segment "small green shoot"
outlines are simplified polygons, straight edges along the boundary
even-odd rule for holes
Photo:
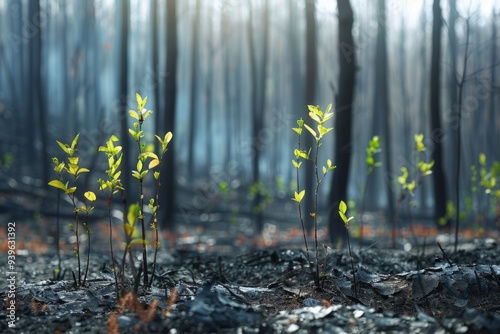
[[[87,208],[86,206],[78,207],[78,200],[75,194],[77,188],[76,184],[79,177],[84,173],[88,173],[89,169],[79,166],[79,158],[76,153],[79,134],[77,134],[72,141],[70,145],[57,141],[56,141],[59,146],[67,156],[67,162],[60,162],[55,156],[52,160],[54,164],[54,169],[60,178],[49,181],[48,185],[60,190],[66,194],[70,198],[75,216],[75,222],[68,225],[74,234],[76,239],[76,245],[74,249],[74,253],[77,258],[78,264],[78,279],[76,283],[79,287],[85,283],[85,279],[82,283],[81,272],[80,247],[79,232],[80,223],[79,222],[79,213],[84,211],[85,217],[84,226],[87,232],[91,230],[87,228],[88,215],[92,210]],[[92,192],[86,192],[86,198],[91,197],[93,199]],[[69,174],[68,180],[64,182],[64,175]],[[89,243],[88,251],[88,259],[90,255],[90,245]],[[86,274],[88,270],[88,265],[87,263]],[[90,243],[90,234],[89,236],[89,241]]]
[[[425,155],[426,149],[424,142],[424,134],[415,134],[414,137],[415,145],[415,149],[417,156],[416,166],[413,171],[411,171],[411,175],[409,170],[406,166],[401,167],[401,175],[396,179],[401,187],[400,195],[397,200],[397,207],[395,219],[393,223],[392,240],[393,248],[396,248],[396,242],[397,226],[399,218],[399,210],[402,202],[410,196],[414,196],[414,193],[418,187],[422,184],[423,178],[432,174],[432,168],[434,165],[434,161],[426,162],[421,157]],[[408,199],[408,212],[410,215],[410,208],[412,204]],[[413,224],[410,218],[410,229],[413,234]],[[415,175],[414,178],[410,176]]]
[[[351,249],[349,231],[349,222],[355,218],[353,216],[349,217],[348,218],[346,214],[348,207],[347,209],[347,205],[344,201],[340,201],[338,213],[344,223],[345,227],[349,253],[351,262],[351,266],[353,278],[354,289],[355,297],[357,297],[357,283],[355,274],[354,263]]]
[[[291,129],[298,134],[298,145],[294,152],[295,160],[291,161],[296,170],[297,187],[295,191],[292,200],[296,202],[298,206],[299,217],[302,227],[308,262],[311,263],[309,255],[309,248],[307,242],[305,226],[301,206],[301,202],[305,195],[306,189],[300,189],[299,174],[299,170],[302,164],[301,159],[313,163],[316,183],[314,202],[314,211],[308,214],[313,218],[314,228],[315,254],[315,271],[313,274],[316,287],[320,287],[319,280],[320,276],[319,269],[318,223],[318,200],[319,188],[326,175],[335,168],[330,159],[326,160],[326,166],[321,166],[322,175],[320,176],[318,164],[318,160],[319,150],[322,144],[322,137],[334,129],[325,127],[326,122],[333,118],[333,112],[330,111],[333,105],[329,104],[324,113],[319,106],[308,105],[309,116],[316,124],[316,130],[305,123],[302,118],[297,121],[297,127]],[[314,137],[316,144],[313,157],[311,157],[312,148],[305,150],[301,150],[301,137],[304,128]]]

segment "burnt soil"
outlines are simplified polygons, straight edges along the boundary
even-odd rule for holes
[[[222,250],[202,251],[191,249],[160,250],[152,287],[146,290],[140,284],[137,297],[130,294],[117,303],[110,258],[104,248],[92,253],[88,277],[85,286],[76,289],[71,271],[75,272],[76,260],[74,255],[64,255],[62,265],[66,270],[63,280],[53,280],[53,269],[57,267],[57,257],[52,253],[36,254],[32,251],[18,250],[16,258],[16,328],[8,328],[7,298],[8,280],[2,280],[0,297],[6,302],[0,312],[0,333],[99,333],[106,332],[125,333],[148,332],[181,333],[363,333],[371,332],[390,333],[500,333],[500,249],[492,239],[461,244],[461,248],[456,254],[449,248],[442,253],[437,247],[417,247],[411,252],[371,247],[354,247],[352,256],[356,273],[354,283],[349,253],[345,250],[321,249],[319,266],[321,274],[319,286],[315,285],[310,265],[303,247],[269,248],[233,247]],[[134,283],[133,277],[128,266],[125,288],[132,291]],[[135,265],[139,266],[140,252],[135,251]],[[7,268],[5,253],[0,262],[3,268]]]

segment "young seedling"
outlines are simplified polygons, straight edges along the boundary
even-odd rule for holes
[[[415,176],[415,178],[409,178],[409,172],[407,167],[403,166],[401,169],[402,174],[396,179],[401,186],[400,194],[397,200],[397,204],[396,217],[393,224],[392,239],[393,248],[396,248],[396,237],[397,225],[399,217],[399,211],[402,201],[406,199],[408,195],[413,196],[415,191],[422,183],[424,177],[432,174],[432,168],[434,164],[434,161],[427,163],[420,157],[425,153],[426,149],[424,142],[423,144],[424,134],[414,134],[415,146],[415,150],[417,153],[417,165],[412,172]],[[410,207],[411,202],[408,202],[408,212]],[[410,228],[412,228],[412,223],[410,219]]]
[[[368,179],[371,174],[375,168],[379,167],[383,164],[376,160],[375,154],[381,152],[380,145],[380,140],[379,136],[374,136],[369,142],[368,146],[366,149],[366,157],[365,161],[367,166],[367,171],[363,188],[363,194],[360,211],[359,220],[360,225],[359,240],[360,244],[362,244],[364,223],[363,218],[364,209],[366,200],[367,192]]]
[[[156,266],[157,254],[160,247],[158,227],[158,219],[159,199],[159,192],[161,184],[160,180],[161,174],[159,170],[161,170],[161,166],[162,160],[164,155],[168,149],[168,145],[173,138],[173,134],[169,131],[162,139],[159,135],[154,135],[159,142],[161,147],[160,157],[153,153],[149,153],[148,156],[152,158],[148,166],[150,169],[158,167],[158,171],[153,172],[154,179],[156,180],[156,190],[155,197],[150,199],[148,206],[153,216],[151,226],[155,232],[155,250],[153,260],[152,273],[154,274]],[[151,288],[154,275],[152,275],[149,284]]]
[[[79,208],[77,199],[75,193],[77,189],[76,183],[79,177],[83,173],[87,173],[90,171],[86,168],[80,167],[79,162],[79,158],[76,153],[79,134],[77,134],[70,144],[72,145],[60,143],[58,140],[57,143],[64,153],[66,153],[68,162],[61,162],[56,158],[52,158],[55,166],[54,169],[61,177],[61,179],[51,180],[48,184],[53,187],[62,190],[70,199],[72,203],[75,216],[75,224],[69,224],[71,231],[75,234],[76,244],[74,250],[78,263],[78,280],[75,284],[82,287],[80,252],[79,227],[79,213],[83,207],[86,216],[85,220],[85,224],[87,224],[88,215],[92,209],[87,209],[85,205]],[[72,182],[72,186],[68,185],[70,181],[63,182],[63,172],[68,173]],[[95,199],[95,194],[92,192],[86,192],[85,196],[88,200]],[[90,243],[88,249],[88,254],[90,254]],[[86,270],[87,273],[88,268]]]
[[[53,276],[54,280],[59,280],[63,279],[64,275],[61,264],[61,258],[59,241],[60,239],[60,214],[59,216],[60,208],[60,196],[61,192],[59,190],[57,193],[56,217],[56,233],[55,237],[56,251],[58,262],[57,267],[58,268],[54,269]],[[54,165],[54,169],[59,176],[59,180],[62,182],[63,179],[62,174],[64,165],[60,166],[58,158],[54,157],[52,161]]]
[[[83,285],[85,285],[87,277],[90,264],[90,260],[91,238],[91,234],[92,232],[88,225],[88,218],[90,213],[94,210],[94,206],[92,204],[88,205],[84,203],[80,208],[81,212],[85,213],[85,218],[82,224],[84,228],[87,235],[87,257],[86,268],[83,281]],[[91,203],[95,202],[96,198],[95,192],[90,191],[84,192],[84,197]]]
[[[108,188],[109,194],[106,200],[108,208],[109,233],[110,251],[112,266],[112,271],[114,276],[116,297],[119,298],[119,292],[118,279],[116,271],[115,260],[113,248],[113,239],[112,241],[113,233],[111,209],[112,197],[120,190],[124,190],[123,186],[120,179],[121,172],[119,169],[122,161],[123,155],[121,152],[122,148],[121,146],[116,146],[113,144],[119,140],[116,136],[112,135],[106,143],[106,146],[99,147],[99,151],[105,153],[107,157],[108,167],[106,171],[108,178],[107,180],[99,179],[98,182],[100,186],[99,189],[103,191]],[[124,269],[122,266],[122,274]]]
[[[324,126],[327,121],[333,118],[333,112],[329,113],[333,105],[329,104],[324,112],[317,106],[308,105],[309,112],[309,116],[313,121],[317,123],[317,132],[301,119],[297,120],[298,127],[293,129],[298,135],[298,147],[294,150],[295,160],[292,160],[292,164],[296,168],[297,188],[292,199],[298,204],[299,217],[302,227],[308,262],[311,263],[309,255],[309,250],[307,241],[303,215],[301,209],[301,202],[305,195],[305,189],[300,191],[299,172],[302,162],[300,159],[307,160],[313,163],[316,182],[314,201],[314,211],[308,214],[313,218],[314,230],[315,252],[315,271],[313,274],[316,287],[320,287],[319,258],[318,233],[318,196],[320,186],[327,174],[335,168],[329,158],[326,165],[322,167],[322,174],[321,178],[318,169],[318,161],[319,150],[322,144],[323,136],[334,128],[327,128]],[[303,127],[315,138],[316,146],[314,152],[314,157],[311,158],[312,147],[307,150],[301,150],[301,138]]]
[[[144,203],[143,184],[146,176],[150,170],[161,165],[161,161],[163,154],[167,151],[169,143],[173,136],[170,131],[162,138],[156,135],[157,140],[159,141],[162,147],[160,157],[153,152],[147,150],[147,145],[143,144],[141,140],[144,136],[142,128],[143,122],[154,112],[145,108],[147,97],[143,99],[137,92],[136,96],[137,104],[137,111],[130,110],[129,115],[137,121],[133,123],[133,128],[129,128],[129,132],[138,145],[139,152],[136,169],[132,171],[132,176],[139,181],[139,189],[140,193],[139,206],[139,213],[138,218],[141,224],[142,239],[141,241],[143,248],[143,283],[146,288],[153,282],[148,279],[148,272],[147,251],[146,246],[148,243],[146,239],[144,212],[143,213]],[[153,274],[155,269],[157,252],[160,245],[157,227],[158,194],[160,183],[160,172],[155,172],[154,177],[157,183],[157,190],[155,198],[148,201],[148,206],[153,214],[153,221],[151,226],[155,231],[155,252],[153,264]],[[151,159],[147,168],[144,168],[147,158]]]
[[[353,278],[354,290],[355,297],[357,297],[357,283],[355,274],[354,263],[352,254],[351,249],[349,231],[349,222],[355,217],[349,217],[349,219],[346,215],[347,210],[347,206],[345,202],[341,201],[339,204],[339,208],[338,213],[345,225],[347,242],[348,242],[348,249],[350,257]]]

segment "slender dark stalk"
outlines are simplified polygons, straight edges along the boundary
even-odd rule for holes
[[[76,240],[76,252],[78,267],[78,286],[81,286],[81,264],[80,257],[79,236],[79,218],[77,206],[75,199],[75,195],[71,193],[70,197],[72,201],[73,206],[75,215],[75,223],[74,232]]]
[[[137,276],[136,275],[136,270],[130,246],[131,244],[132,236],[134,229],[127,231],[126,224],[126,217],[125,212],[127,212],[127,203],[125,193],[122,189],[121,194],[122,195],[123,215],[122,226],[124,227],[125,243],[125,249],[122,258],[121,265],[120,278],[121,282],[124,282],[125,263],[127,254],[129,255],[130,265],[133,277]]]
[[[60,244],[59,246],[60,238],[60,193],[58,190],[57,194],[56,221],[56,236],[55,240],[56,244],[56,250],[58,261],[58,270],[56,278],[57,280],[61,279],[61,269],[62,271],[61,265]]]
[[[111,208],[111,198],[109,198],[108,200],[107,198],[108,208],[109,229],[110,254],[112,263],[112,269],[114,277],[115,283],[115,290],[117,301],[119,300],[119,293],[118,280],[116,270],[114,254],[113,247],[113,239],[112,241],[113,233],[112,223]],[[113,192],[110,189],[111,193]]]
[[[392,248],[395,249],[396,247],[396,235],[399,228],[398,225],[399,221],[399,217],[400,207],[402,202],[405,198],[406,196],[406,192],[402,191],[401,191],[396,204],[396,211],[394,217],[392,231],[391,235],[392,241]]]
[[[143,282],[144,286],[147,287],[149,282],[148,277],[147,251],[146,246],[146,236],[144,218],[143,207],[144,203],[143,184],[143,180],[141,179],[139,180],[140,184],[140,209],[139,219],[141,223],[142,238],[143,252],[143,269],[144,273]]]
[[[363,195],[360,208],[359,219],[360,228],[359,233],[359,244],[362,245],[363,239],[363,234],[364,226],[363,215],[365,207],[366,198],[367,194],[367,184],[369,175],[367,172],[365,179],[364,187],[363,191]]]
[[[306,230],[305,226],[302,212],[301,205],[302,204],[298,203],[298,207],[299,217],[301,224],[306,251],[306,255],[308,263],[309,264],[310,264],[310,260],[309,249],[306,236]],[[299,175],[299,168],[296,168],[296,174],[297,190],[301,189],[300,188]],[[298,141],[298,149],[300,152],[301,146],[301,139],[300,141],[301,136],[299,134]]]
[[[157,210],[155,210],[153,216],[152,221],[153,219],[152,226],[154,227],[155,231],[155,250],[153,260],[152,269],[152,273],[151,278],[149,282],[149,287],[151,288],[155,271],[156,267],[157,256],[158,250],[160,246],[159,237],[157,215]],[[158,176],[156,187],[156,191],[154,203],[155,207],[159,202],[159,191],[161,184],[160,180],[160,176]],[[160,162],[157,169],[161,170],[161,159]]]
[[[88,240],[87,247],[87,256],[86,267],[83,281],[82,285],[85,285],[88,273],[90,260],[91,239],[91,232],[89,228],[88,227],[88,217],[89,213],[87,210],[84,224],[83,224],[86,230],[88,237],[87,242]]]
[[[139,206],[140,204],[139,211],[139,218],[141,225],[142,238],[143,254],[143,272],[144,274],[143,279],[143,283],[146,288],[149,282],[148,277],[147,249],[146,244],[146,235],[144,218],[144,214],[143,210],[144,206],[143,180],[142,176],[138,180],[139,180],[139,185],[140,197]],[[138,145],[139,153],[139,159],[142,159],[143,147],[142,149],[141,143],[140,136],[136,141]],[[140,117],[138,129],[139,134],[142,130],[143,117],[141,113]],[[140,109],[139,112],[143,112]]]
[[[457,147],[456,162],[456,180],[455,178],[456,185],[455,202],[456,200],[455,223],[455,235],[454,252],[457,253],[458,243],[459,224],[460,216],[460,193],[459,189],[460,179],[461,146],[461,114],[462,110],[463,88],[465,82],[465,78],[467,70],[468,55],[469,43],[469,36],[470,38],[469,29],[469,21],[467,18],[466,23],[466,35],[465,52],[463,68],[462,77],[459,83],[458,110],[457,120],[456,143]]]
[[[350,257],[351,266],[353,278],[354,290],[354,294],[357,299],[357,283],[355,273],[354,263],[351,249],[349,233],[348,227],[346,225],[346,236],[348,245],[348,249]]]
[[[314,226],[315,253],[316,258],[315,265],[316,269],[316,273],[315,278],[316,286],[319,287],[319,254],[318,237],[317,233],[318,229],[317,219],[318,211],[318,199],[319,187],[322,181],[323,180],[319,178],[317,165],[317,161],[319,153],[319,141],[317,141],[316,150],[316,155],[314,161],[313,161],[316,179],[315,199],[314,202],[314,212],[313,216]]]

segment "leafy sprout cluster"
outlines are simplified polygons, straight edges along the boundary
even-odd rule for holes
[[[129,205],[127,217],[122,220],[125,233],[126,243],[121,265],[121,282],[124,283],[124,271],[126,254],[130,252],[130,246],[134,243],[139,243],[143,245],[143,265],[141,269],[144,279],[144,286],[151,287],[153,274],[148,280],[148,270],[146,248],[147,244],[143,209],[144,205],[143,182],[149,171],[156,168],[153,174],[156,184],[156,194],[146,203],[152,215],[150,227],[155,230],[155,249],[152,272],[155,272],[157,252],[160,245],[157,225],[158,221],[160,174],[160,169],[163,157],[173,136],[170,131],[162,137],[155,135],[160,144],[160,151],[158,155],[149,148],[153,146],[142,143],[144,135],[142,124],[154,112],[145,108],[147,97],[143,98],[136,93],[137,110],[130,110],[129,114],[135,121],[133,127],[129,129],[129,133],[138,144],[139,152],[136,165],[136,169],[131,171],[133,177],[139,181],[140,196],[139,203]],[[97,196],[91,191],[84,192],[85,202],[81,205],[76,196],[77,186],[76,182],[83,173],[90,173],[89,169],[80,166],[77,154],[78,133],[69,145],[56,141],[59,146],[67,156],[67,161],[61,161],[57,158],[53,157],[54,170],[60,178],[49,181],[49,185],[62,191],[71,199],[75,214],[75,224],[69,224],[76,237],[75,253],[78,258],[78,286],[84,286],[88,271],[90,254],[90,235],[91,231],[88,225],[88,217],[94,208],[93,203],[97,200]],[[105,172],[107,178],[98,178],[99,189],[105,194],[105,200],[108,206],[110,251],[112,260],[112,270],[114,274],[116,294],[118,299],[120,291],[113,248],[112,235],[111,205],[113,195],[126,190],[120,179],[121,173],[121,163],[124,158],[121,146],[117,145],[119,139],[115,135],[111,135],[105,146],[100,146],[98,150],[106,155],[108,168]],[[88,244],[87,266],[83,283],[81,279],[81,271],[79,245],[79,213],[84,213],[83,227],[88,235],[89,233]],[[141,238],[136,238],[136,221],[140,221],[142,230]],[[145,165],[149,158],[149,164]]]
[[[296,170],[297,187],[292,198],[298,205],[299,218],[302,226],[303,234],[308,260],[310,263],[309,253],[309,249],[307,241],[303,213],[302,215],[301,203],[306,193],[306,189],[300,189],[300,185],[299,170],[302,165],[303,160],[310,161],[314,166],[314,173],[316,181],[316,186],[314,194],[314,211],[308,214],[313,218],[314,230],[315,252],[315,265],[316,269],[314,273],[315,283],[319,287],[319,251],[317,231],[318,229],[318,198],[319,188],[324,179],[327,174],[335,169],[335,167],[329,158],[321,169],[323,174],[319,175],[318,160],[319,150],[322,145],[322,138],[328,133],[333,130],[333,127],[329,128],[325,126],[325,123],[333,118],[333,112],[330,112],[333,105],[329,104],[324,113],[319,106],[308,105],[309,116],[316,124],[316,130],[304,122],[302,118],[297,121],[297,127],[292,128],[298,135],[298,144],[294,151],[295,160],[291,161]],[[316,144],[313,157],[311,156],[312,148],[305,150],[301,149],[301,138],[304,128],[314,137]]]

